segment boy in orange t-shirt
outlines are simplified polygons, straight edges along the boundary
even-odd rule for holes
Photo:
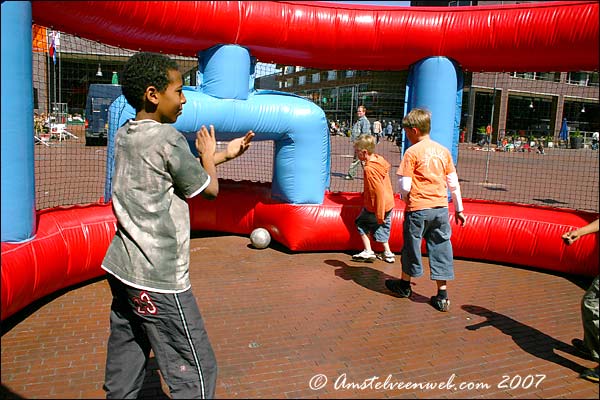
[[[448,311],[450,303],[447,294],[447,280],[454,279],[452,242],[450,242],[451,230],[449,219],[447,188],[449,188],[454,204],[456,222],[464,226],[466,219],[464,215],[459,183],[455,168],[449,150],[430,138],[431,116],[430,111],[414,108],[404,117],[402,124],[408,138],[412,145],[405,153],[397,172],[402,198],[406,204],[403,228],[403,245],[401,258],[402,268],[402,280],[389,280],[385,282],[387,288],[401,297],[409,297],[412,292],[410,285],[411,277],[420,277],[423,273],[421,249],[421,241],[425,239],[429,258],[430,278],[436,281],[438,291],[436,296],[431,297],[431,304],[439,311]]]
[[[353,261],[372,262],[377,258],[389,263],[395,262],[395,257],[389,246],[389,239],[391,228],[391,216],[395,203],[389,172],[391,165],[382,156],[375,153],[376,138],[369,134],[361,134],[354,143],[356,157],[363,163],[364,179],[363,207],[355,222],[365,249],[360,253],[353,256]],[[371,247],[369,232],[376,242],[382,243],[385,252],[376,255]]]

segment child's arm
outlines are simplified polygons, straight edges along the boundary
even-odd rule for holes
[[[241,155],[250,147],[250,143],[252,139],[255,135],[252,131],[248,131],[245,136],[238,138],[234,139],[228,143],[228,145],[225,151],[219,152],[214,154],[215,161],[215,165],[218,165],[222,163],[233,159]]]
[[[403,201],[408,204],[408,198],[412,184],[412,177],[400,176],[399,179],[399,190]]]
[[[451,173],[446,176],[448,188],[449,188],[454,205],[455,211],[455,221],[463,226],[465,225],[466,219],[463,213],[463,208],[462,199],[458,177],[455,171]]]
[[[596,220],[578,229],[564,233],[562,237],[568,245],[572,244],[573,242],[577,240],[582,236],[599,231],[599,219]]]

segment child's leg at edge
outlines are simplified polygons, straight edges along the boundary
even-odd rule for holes
[[[366,234],[361,234],[361,241],[362,239],[364,249],[368,251],[369,252],[373,251],[372,250],[369,236]]]

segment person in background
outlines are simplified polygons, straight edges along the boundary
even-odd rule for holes
[[[373,124],[373,135],[375,136],[377,144],[378,142],[379,144],[380,138],[381,136],[383,131],[381,122],[379,120],[375,120]]]
[[[599,276],[597,275],[590,286],[585,293],[581,301],[581,312],[583,327],[583,340],[579,339],[572,339],[573,346],[589,359],[598,362],[600,350],[599,331]],[[566,232],[561,236],[566,244],[570,245],[585,235],[599,232],[599,219],[596,220],[580,228]],[[581,378],[597,383],[599,382],[599,365],[594,368],[585,369],[580,375]]]
[[[369,121],[366,116],[366,107],[360,105],[357,109],[358,121],[353,125],[350,138],[353,145],[360,135],[365,134],[371,134],[371,125]],[[357,158],[356,152],[354,152],[354,155],[346,176],[345,177],[346,180],[352,180],[356,175],[358,167],[362,162]]]
[[[393,135],[393,126],[391,121],[388,121],[385,129],[386,129],[385,134],[386,138],[388,141],[392,141],[394,140]]]

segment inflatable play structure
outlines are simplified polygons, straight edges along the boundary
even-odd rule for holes
[[[352,223],[361,206],[360,193],[329,193],[329,136],[323,110],[298,97],[280,92],[254,90],[252,74],[255,59],[289,65],[307,65],[318,68],[387,70],[409,69],[405,111],[424,106],[435,114],[431,136],[450,148],[456,161],[463,70],[531,71],[598,70],[598,3],[594,1],[545,2],[503,6],[453,7],[435,8],[356,6],[319,2],[62,2],[2,2],[2,96],[14,101],[2,103],[2,319],[9,317],[32,302],[52,292],[101,275],[100,264],[117,225],[109,203],[84,205],[35,211],[32,126],[31,23],[125,48],[199,57],[200,86],[185,88],[188,102],[175,126],[187,136],[203,124],[213,124],[221,141],[253,129],[257,140],[272,140],[275,144],[272,184],[223,181],[218,199],[209,203],[198,196],[190,201],[191,229],[247,234],[257,227],[267,228],[273,239],[295,251],[360,249],[361,243]],[[453,227],[454,256],[591,276],[598,272],[598,238],[590,234],[568,248],[561,243],[560,233],[593,221],[599,215],[573,210],[464,199],[469,221],[467,227]],[[397,252],[402,246],[403,203],[397,198],[390,246]],[[110,128],[113,136],[117,126],[133,113],[122,97],[112,104],[121,120]],[[110,187],[111,141],[109,136],[107,187]]]

